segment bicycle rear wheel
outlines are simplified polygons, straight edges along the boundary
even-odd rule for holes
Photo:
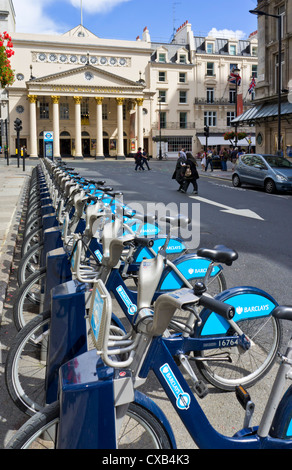
[[[171,449],[171,442],[159,420],[145,409],[136,403],[131,403],[124,421],[118,440],[118,449]],[[6,446],[6,449],[55,449],[60,413],[59,402],[54,402],[32,417],[20,428]]]

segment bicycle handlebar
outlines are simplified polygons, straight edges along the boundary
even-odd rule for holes
[[[200,298],[199,303],[201,306],[205,307],[218,314],[224,318],[228,320],[230,320],[234,317],[235,313],[235,309],[234,307],[230,305],[203,294]]]

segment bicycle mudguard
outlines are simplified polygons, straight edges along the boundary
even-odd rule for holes
[[[292,384],[290,386],[284,395],[278,407],[271,427],[270,436],[274,438],[281,439],[290,440],[292,443]]]
[[[183,253],[187,249],[185,245],[181,239],[177,238],[170,238],[166,251],[167,254],[176,254]],[[140,247],[136,252],[134,258],[134,263],[141,263],[143,259],[152,259],[154,256],[152,252],[146,247]],[[162,238],[157,238],[153,239],[153,244],[152,249],[157,254],[159,250],[164,244],[166,240],[166,237]]]
[[[269,294],[255,287],[236,287],[224,291],[214,298],[227,303],[235,308],[235,314],[233,321],[237,322],[242,320],[260,318],[270,316],[273,310],[278,304]],[[207,335],[225,334],[230,327],[229,323],[222,317],[207,309],[203,309],[200,315],[202,320],[202,325],[198,328],[196,328],[194,336],[209,336]]]
[[[187,280],[200,279],[204,277],[211,262],[210,260],[198,256],[194,253],[186,254],[180,257],[172,262]],[[184,284],[183,282],[171,267],[166,267],[158,287],[157,290],[161,291],[174,290],[181,288]],[[223,269],[220,265],[218,266],[214,266],[211,277],[215,276]]]
[[[135,403],[136,403],[143,407],[148,411],[158,418],[165,430],[171,443],[173,449],[177,449],[175,438],[172,429],[168,420],[163,412],[156,403],[147,396],[139,391],[135,390]]]

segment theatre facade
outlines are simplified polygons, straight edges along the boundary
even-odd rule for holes
[[[158,154],[161,139],[163,147],[174,159],[182,147],[195,153],[202,149],[203,141],[201,136],[204,125],[209,124],[211,135],[222,144],[223,134],[230,128],[230,120],[234,114],[234,91],[228,83],[228,76],[233,64],[241,66],[245,95],[257,61],[256,55],[251,52],[251,41],[232,41],[232,53],[230,41],[221,41],[218,49],[214,39],[209,39],[216,49],[207,49],[207,41],[202,39],[198,49],[190,23],[186,22],[177,31],[172,41],[166,44],[152,42],[147,27],[141,36],[132,41],[100,38],[81,25],[62,35],[42,35],[11,32],[15,53],[11,61],[15,74],[15,83],[7,89],[9,112],[9,152],[14,155],[16,148],[16,134],[13,123],[16,118],[22,119],[22,127],[20,144],[31,158],[44,155],[45,139],[48,134],[53,135],[53,156],[72,156],[77,159],[87,157],[102,159],[109,156],[118,159],[134,154],[141,147],[154,157]],[[252,102],[244,100],[244,111]]]

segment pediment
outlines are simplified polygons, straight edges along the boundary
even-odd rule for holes
[[[97,67],[87,64],[87,65],[61,72],[33,79],[28,82],[28,86],[34,87],[40,85],[55,87],[54,86],[78,87],[77,86],[83,87],[87,86],[94,87],[106,87],[133,88],[142,90],[146,87],[142,84],[128,79],[111,72],[106,71]]]

